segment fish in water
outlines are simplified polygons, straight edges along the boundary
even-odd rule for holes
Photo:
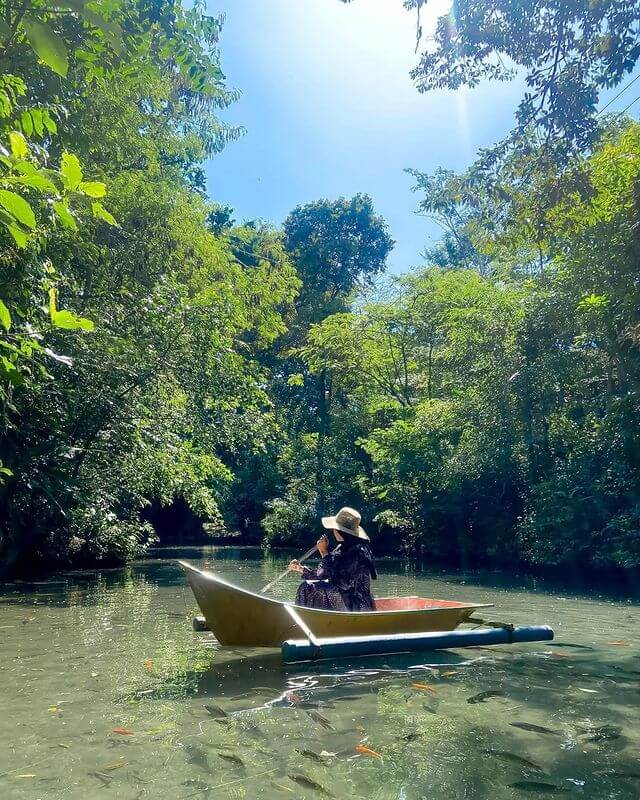
[[[104,786],[109,786],[111,783],[111,777],[102,773],[98,771],[88,772],[88,774],[99,779]]]
[[[362,699],[366,695],[357,694],[352,695],[343,695],[333,698],[333,702],[348,701],[353,701]]]
[[[243,768],[245,767],[245,763],[241,757],[234,753],[228,752],[217,752],[217,755],[221,758],[227,761]]]
[[[209,704],[205,704],[204,707],[205,709],[212,717],[217,718],[227,717],[228,716],[227,712],[218,705],[213,703]]]
[[[104,765],[99,770],[104,773],[104,772],[113,771],[124,767],[128,765],[128,761],[124,760],[125,759],[120,759],[120,760],[112,762],[108,764]]]
[[[467,699],[467,703],[473,704],[482,703],[486,702],[489,698],[496,697],[506,697],[507,693],[501,690],[488,690],[475,695]]]
[[[559,731],[554,730],[541,726],[525,722],[510,722],[510,726],[518,728],[526,731],[549,735],[554,735],[558,736],[561,735]]]
[[[313,790],[328,797],[334,797],[328,790],[315,780],[301,773],[289,773],[288,776],[290,780],[305,788]]]
[[[203,782],[196,779],[191,778],[182,782],[181,786],[186,786],[197,789],[205,791],[209,790],[209,785]]]
[[[197,745],[190,744],[185,746],[185,751],[187,755],[187,761],[192,764],[201,768],[210,773],[210,766],[206,752],[203,748]]]
[[[372,757],[382,759],[382,755],[378,752],[362,744],[358,744],[355,749],[358,753]]]
[[[595,649],[591,646],[578,644],[574,643],[558,642],[554,642],[554,647],[564,647],[569,648],[590,650],[592,651]]]
[[[326,708],[331,709],[335,708],[335,704],[330,701],[319,701],[315,702],[309,701],[304,701],[300,703],[297,706],[303,709],[317,708]]]
[[[436,689],[432,686],[428,684],[420,683],[412,683],[412,687],[421,691],[427,691],[425,692],[435,693]]]
[[[605,725],[587,732],[589,735],[585,741],[592,743],[614,740],[620,738],[622,731],[622,727],[611,725]]]
[[[570,790],[566,787],[562,787],[555,784],[535,781],[517,781],[510,784],[511,787],[521,791],[525,791],[543,793],[564,793]]]
[[[614,770],[610,769],[602,769],[600,770],[595,770],[592,774],[597,777],[612,777],[619,778],[636,779],[640,780],[640,773],[626,772],[618,772]]]
[[[487,755],[492,756],[501,760],[506,761],[536,772],[544,773],[545,771],[542,767],[526,758],[510,752],[490,749],[487,749],[482,752]]]
[[[316,710],[310,710],[306,712],[313,720],[321,725],[328,730],[334,730],[334,726],[329,722],[330,721]]]
[[[296,752],[304,757],[314,761],[318,763],[326,764],[325,757],[319,754],[314,751],[307,749],[300,749],[296,748]]]
[[[415,741],[415,740],[420,738],[425,734],[418,732],[409,732],[409,733],[395,737],[399,740],[407,742]]]

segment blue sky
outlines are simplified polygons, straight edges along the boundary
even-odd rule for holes
[[[402,0],[355,0],[347,6],[337,0],[216,0],[208,10],[227,14],[221,42],[222,64],[230,85],[242,91],[242,98],[221,116],[227,123],[244,125],[247,133],[206,164],[210,197],[234,207],[237,219],[262,218],[279,225],[294,206],[324,197],[351,196],[357,192],[369,193],[397,243],[389,261],[392,272],[402,272],[422,263],[419,252],[439,239],[436,225],[415,214],[418,198],[411,190],[412,178],[402,171],[409,166],[429,173],[439,167],[460,170],[472,162],[478,149],[496,142],[512,129],[515,109],[522,92],[522,82],[484,84],[477,88],[418,94],[408,74],[415,61],[415,17],[403,9]],[[449,0],[430,0],[421,18],[427,36],[437,15],[448,9]]]

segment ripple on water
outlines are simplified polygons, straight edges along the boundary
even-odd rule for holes
[[[335,797],[406,800],[506,799],[559,793],[587,798],[637,799],[640,791],[639,609],[637,602],[576,596],[509,583],[501,575],[454,576],[410,573],[397,564],[382,564],[378,594],[412,594],[496,603],[495,618],[520,623],[549,623],[556,629],[557,642],[321,664],[284,667],[272,651],[220,650],[209,635],[195,635],[189,627],[195,604],[178,567],[171,561],[149,559],[122,570],[72,574],[52,581],[4,585],[0,590],[0,667],[3,679],[0,697],[0,797],[14,800],[95,798],[214,798]],[[206,562],[228,579],[257,590],[281,570],[286,558],[211,548],[188,555]],[[293,583],[285,580],[276,588],[282,598],[292,596]]]

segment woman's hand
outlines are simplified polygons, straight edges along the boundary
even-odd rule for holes
[[[304,568],[297,559],[293,559],[288,566],[288,570],[291,572],[296,572],[303,575]]]
[[[329,550],[328,543],[329,545],[326,535],[322,535],[318,540],[316,544],[317,549],[321,556],[322,557],[327,556]]]

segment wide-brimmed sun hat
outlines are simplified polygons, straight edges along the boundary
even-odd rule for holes
[[[369,541],[369,537],[360,524],[361,520],[361,516],[359,512],[352,508],[348,507],[344,507],[334,516],[322,517],[322,524],[324,528],[332,530],[335,529],[341,532]]]

